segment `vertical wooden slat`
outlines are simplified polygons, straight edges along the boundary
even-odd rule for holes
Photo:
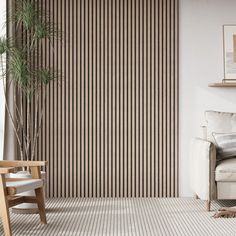
[[[62,113],[61,94],[61,90],[62,82],[60,81],[57,85],[56,89],[57,91],[57,97],[58,111],[56,115],[57,115],[57,145],[56,147],[58,155],[58,159],[55,158],[57,163],[58,163],[57,175],[58,187],[58,191],[56,195],[57,196],[62,196],[62,172],[61,174],[62,166],[62,157],[61,146],[62,134],[62,130],[61,123],[62,125],[61,119]],[[58,69],[60,71],[57,78],[61,80],[62,74],[62,43],[58,41],[57,61]],[[58,25],[58,29],[57,29],[60,33],[61,35],[62,27],[62,20],[61,7],[62,9],[61,1],[59,0],[58,3],[58,7],[57,12],[58,16],[57,19]]]
[[[49,93],[49,87],[45,87],[41,90],[43,90],[43,103],[45,104],[44,108],[43,125],[43,140],[42,138],[43,144],[43,155],[46,160],[50,163],[51,163],[49,157],[49,141],[48,143],[49,137],[49,127],[48,123],[50,122],[49,117],[49,96],[48,91]],[[49,194],[50,196],[52,194],[52,190],[51,188],[53,184],[53,182],[49,181],[49,179],[52,179],[52,166],[50,166],[48,172],[49,170],[48,176],[49,176],[47,186],[48,186]],[[49,56],[45,57],[46,58],[42,57],[42,60],[43,66],[47,67],[49,66],[50,54],[49,52]],[[48,41],[45,41],[44,39],[43,46],[43,55],[44,55],[48,52],[49,48],[49,46]],[[42,9],[45,9],[43,10],[48,11],[48,1],[42,1]],[[46,17],[48,16],[45,15],[43,20],[46,20]]]
[[[101,73],[100,75],[101,69],[101,36],[100,32],[101,28],[101,6],[98,2],[96,3],[97,7],[97,63],[97,108],[96,112],[97,116],[97,186],[96,197],[101,196],[101,163],[101,126],[100,124],[101,120],[101,116],[100,107],[101,101],[100,97],[101,91],[101,83],[100,78],[101,80]]]
[[[84,100],[85,112],[84,114],[85,116],[84,120],[85,124],[85,156],[84,154],[85,162],[85,168],[84,166],[85,172],[85,187],[84,185],[85,191],[85,197],[89,197],[89,172],[90,156],[89,147],[90,125],[89,127],[90,119],[89,115],[90,103],[89,95],[90,93],[90,77],[89,79],[90,73],[89,74],[90,62],[89,54],[90,44],[90,36],[89,34],[90,24],[89,9],[90,1],[85,1],[84,12],[85,10],[85,18],[84,16],[85,24],[85,63],[85,88],[84,86],[85,94],[85,102]]]
[[[143,84],[142,88],[143,90],[143,108],[142,106],[143,112],[143,125],[142,123],[143,131],[143,196],[146,197],[147,195],[147,158],[148,160],[147,151],[147,138],[148,140],[147,133],[147,117],[148,111],[147,97],[148,81],[149,79],[147,75],[148,58],[147,53],[147,48],[148,44],[147,39],[147,5],[148,1],[143,1],[143,28],[143,45],[142,43],[143,51],[143,74],[142,78]]]
[[[73,46],[74,30],[73,23],[74,13],[73,15],[74,1],[70,2],[68,12],[69,10],[69,62],[69,66],[68,71],[69,69],[68,78],[69,82],[68,87],[69,92],[68,95],[68,121],[69,125],[68,128],[69,136],[68,134],[69,140],[68,148],[69,152],[69,184],[68,182],[69,188],[69,196],[73,196],[74,194],[74,184],[73,186],[74,178],[73,180],[74,172],[74,167],[73,169],[74,163],[73,137],[74,138],[73,132],[74,114],[73,99],[75,83],[74,80],[74,68],[73,63],[74,65],[73,50]]]
[[[112,151],[111,155],[113,156],[109,157],[112,159],[112,197],[116,197],[116,160],[117,156],[116,149],[117,148],[116,143],[116,95],[117,91],[116,82],[117,78],[116,73],[116,27],[116,0],[113,0],[112,3],[112,44],[112,76],[111,74],[112,78],[111,77],[112,83],[112,131]]]
[[[88,180],[89,184],[89,192],[88,196],[92,197],[93,191],[93,134],[94,130],[93,125],[93,95],[94,85],[93,66],[93,49],[94,51],[93,42],[94,35],[93,32],[94,25],[93,18],[93,1],[90,1],[89,8],[89,21],[90,25],[89,32],[89,89],[89,105],[90,103],[89,110],[89,166],[88,170],[89,178]]]
[[[118,0],[116,0],[116,17],[117,15],[116,22],[116,57],[117,55],[116,62],[116,86],[117,88],[116,97],[116,138],[117,143],[116,152],[117,150],[116,157],[116,197],[121,196],[120,191],[120,144],[120,81],[122,76],[120,73],[120,62],[121,64],[120,57],[120,1]]]
[[[70,151],[68,147],[69,145],[69,138],[70,140],[69,133],[69,118],[68,120],[69,115],[69,111],[68,106],[69,108],[68,98],[69,92],[70,94],[69,87],[69,72],[70,74],[69,67],[70,52],[69,49],[70,41],[70,37],[69,20],[70,22],[69,13],[69,6],[68,4],[64,4],[65,17],[64,22],[65,20],[65,26],[64,30],[65,34],[65,41],[66,43],[64,48],[65,52],[65,57],[64,74],[65,78],[64,85],[64,109],[65,134],[67,138],[65,139],[64,140],[64,161],[65,179],[64,177],[65,183],[65,191],[64,196],[67,197],[69,196],[69,177],[70,169],[69,171],[70,166],[69,165]]]
[[[76,133],[77,139],[76,145],[77,149],[77,157],[76,155],[77,161],[77,169],[76,174],[77,178],[77,195],[75,196],[81,196],[81,161],[82,157],[81,152],[81,78],[81,29],[81,0],[78,1],[77,10],[77,23],[76,21],[77,26],[76,26],[78,34],[76,35],[77,47],[76,55],[77,61],[77,74],[76,78],[77,82],[77,94],[76,101],[77,107],[76,105],[77,119],[76,118],[77,125],[77,135]]]
[[[78,161],[77,144],[77,128],[78,124],[77,119],[77,99],[76,99],[78,92],[77,68],[77,67],[78,66],[73,66],[72,81],[73,81],[72,86],[72,92],[73,90],[72,99],[72,108],[73,114],[71,127],[72,133],[72,146],[73,150],[72,161],[72,169],[73,167],[72,175],[73,197],[78,196],[77,189],[78,184],[77,179],[77,165]],[[75,64],[78,65],[77,54],[78,47],[77,38],[78,33],[77,28],[77,20],[73,20],[73,19],[77,19],[77,7],[78,1],[74,1],[72,7],[73,16],[72,19],[72,28],[73,32],[72,43],[72,57],[73,63],[71,64]]]
[[[40,160],[44,159],[49,160],[48,178],[49,196],[62,197],[169,197],[178,196],[178,80],[178,0],[120,0],[97,0],[72,0],[68,1],[62,0],[43,0],[38,6],[51,12],[50,20],[59,24],[58,28],[62,30],[64,42],[60,43],[56,40],[52,42],[44,41],[37,46],[42,58],[38,56],[32,61],[39,66],[46,66],[59,70],[62,78],[58,84],[51,84],[41,91],[39,106],[43,105],[45,96],[47,93],[45,112],[41,131],[39,136],[36,157]],[[32,120],[34,117],[34,106],[31,110]],[[24,33],[24,40],[29,40]]]
[[[144,196],[143,190],[144,182],[143,174],[144,164],[144,140],[143,142],[144,136],[144,127],[143,123],[144,111],[144,106],[143,108],[144,100],[143,96],[144,88],[144,31],[143,33],[144,27],[144,21],[143,17],[144,9],[144,0],[140,0],[139,9],[140,18],[139,27],[139,34],[140,32],[139,39],[139,57],[140,55],[139,62],[139,154],[140,158],[139,163],[139,180],[140,182],[139,197]]]
[[[120,140],[120,157],[119,155],[120,163],[120,184],[119,182],[120,188],[120,196],[123,197],[124,191],[123,181],[124,175],[124,164],[123,166],[124,160],[124,7],[124,0],[121,0],[120,3],[120,92],[120,113]]]
[[[170,8],[170,2],[171,1],[167,0],[166,7],[166,12],[167,16],[166,19],[166,26],[167,30],[166,35],[166,43],[167,51],[166,49],[167,54],[166,57],[166,72],[167,76],[166,83],[166,118],[167,122],[166,127],[166,145],[167,149],[166,154],[166,161],[167,159],[166,166],[167,164],[166,171],[166,180],[167,184],[166,189],[166,194],[169,198],[170,196],[170,146],[170,127],[171,123],[170,116],[171,113],[170,108],[170,102],[171,97],[170,90],[170,62],[169,64],[170,58],[170,17],[167,17],[171,14],[169,14]]]
[[[132,59],[132,47],[131,43],[132,39],[132,29],[131,20],[132,12],[132,0],[129,0],[128,3],[127,9],[128,15],[127,29],[128,35],[128,46],[127,50],[128,56],[128,63],[127,61],[128,68],[127,75],[128,73],[127,92],[128,101],[127,112],[127,123],[128,121],[127,130],[127,139],[128,137],[127,148],[128,157],[127,164],[127,180],[128,184],[127,191],[127,195],[125,196],[131,197],[132,195],[132,144],[132,136],[133,138],[132,131]]]
[[[108,96],[109,90],[108,83],[108,71],[109,67],[108,60],[109,60],[108,55],[109,46],[108,35],[108,9],[109,1],[105,0],[104,1],[104,49],[104,76],[104,86],[103,84],[104,92],[104,105],[103,103],[104,109],[104,158],[104,196],[108,198],[108,184],[109,178],[108,180],[109,175],[108,172],[109,168],[108,163],[108,129],[109,117],[108,119],[109,114],[108,109]]]
[[[54,92],[53,83],[51,83],[49,84],[48,105],[48,111],[49,115],[48,126],[49,133],[48,144],[49,153],[48,151],[48,157],[50,161],[50,165],[53,167],[54,167],[54,155],[53,151],[54,143],[53,145],[54,135],[54,127],[53,122],[54,118],[53,116],[54,112],[50,112],[54,110],[54,100],[53,102],[54,95],[53,90]],[[53,51],[54,46],[54,42],[53,41],[48,44],[49,55],[50,55],[49,59],[49,63],[48,67],[54,70]],[[55,173],[54,168],[52,168],[51,171],[51,175],[52,183],[50,183],[51,193],[50,195],[54,195],[56,183],[55,182],[54,171]],[[53,4],[52,0],[51,0],[49,1],[48,2],[48,10],[50,13],[49,17],[49,21],[54,21],[52,12],[53,8]],[[51,26],[52,28],[54,27],[52,26]]]
[[[109,41],[108,54],[108,97],[107,95],[108,101],[107,107],[108,109],[108,139],[108,143],[107,147],[108,151],[108,187],[108,197],[112,197],[112,184],[113,180],[112,169],[113,158],[112,151],[112,144],[113,146],[112,140],[113,142],[112,128],[113,108],[112,109],[113,103],[112,91],[113,92],[112,88],[114,80],[114,78],[112,74],[113,67],[112,62],[113,59],[112,54],[112,38],[113,34],[112,27],[112,13],[113,1],[109,1],[108,12],[108,35],[109,33],[108,40]]]
[[[41,160],[42,156],[42,151],[43,153],[42,148],[43,150],[42,145],[42,128],[41,128],[40,131],[38,141],[38,146],[37,159],[40,160]],[[42,56],[43,58],[42,51],[42,44],[40,41],[37,46],[38,52],[39,52],[38,55],[37,61],[39,68],[42,64]],[[42,88],[40,88],[39,105],[39,112],[38,116],[40,120],[41,120],[42,112],[41,107],[42,109]],[[39,10],[40,10],[42,6],[40,6],[42,5],[38,2],[37,6]],[[42,127],[43,125],[41,122],[41,127]],[[42,121],[38,121],[39,122],[40,122]]]
[[[65,25],[64,18],[65,20],[64,2],[65,1],[61,0],[61,23],[63,34],[63,39],[64,41],[62,45],[61,43],[61,70],[62,78],[60,90],[61,114],[61,138],[60,142],[61,148],[61,190],[61,196],[64,197],[65,195],[65,161],[64,163],[65,155],[64,157],[65,150],[64,152],[65,146],[64,137],[66,136],[65,131],[65,126],[64,113],[65,113],[64,109],[65,105],[64,100],[65,97],[64,92],[64,88],[65,80],[64,75],[65,77],[65,71],[64,67],[65,63],[65,51],[64,47],[66,43],[66,37],[64,33]]]
[[[132,107],[131,112],[131,124],[132,124],[131,128],[132,132],[131,131],[132,146],[131,150],[132,162],[131,172],[130,173],[132,181],[131,183],[132,187],[131,192],[131,196],[135,196],[135,188],[136,182],[135,184],[136,176],[135,166],[136,154],[136,131],[135,133],[136,125],[135,127],[136,121],[136,105],[135,101],[136,97],[135,98],[136,80],[135,74],[136,60],[135,53],[136,49],[135,46],[136,40],[135,36],[136,28],[135,10],[136,0],[132,0],[131,4],[132,6],[131,12],[132,16],[131,17],[131,26],[132,30],[131,41],[132,47],[131,49],[132,53],[132,58],[131,62],[132,70],[131,69],[132,77],[132,82],[131,93],[132,99],[131,97],[132,102],[131,107]]]
[[[92,154],[91,152],[92,158],[92,179],[93,177],[92,184],[92,192],[91,196],[95,198],[96,188],[96,174],[97,176],[96,167],[96,159],[97,155],[96,148],[96,137],[97,139],[96,132],[96,115],[97,117],[96,108],[96,86],[97,82],[96,77],[96,57],[97,53],[96,34],[96,15],[97,17],[96,10],[96,1],[92,0],[92,23],[93,27],[92,32],[92,75],[92,101],[92,130],[93,128],[92,135]]]
[[[86,36],[85,27],[85,13],[84,15],[85,9],[85,0],[81,0],[81,9],[80,7],[81,13],[81,75],[80,79],[81,81],[81,97],[80,95],[81,103],[81,158],[81,169],[80,167],[81,175],[81,196],[85,196],[85,136],[86,138],[85,131],[86,130],[85,123],[85,75],[85,49],[86,51],[85,44],[85,34]]]
[[[135,142],[136,150],[136,154],[137,158],[135,160],[136,165],[135,174],[136,182],[135,186],[136,192],[136,197],[140,196],[140,173],[139,169],[140,163],[140,128],[139,130],[140,120],[139,116],[140,108],[140,94],[139,90],[140,86],[140,45],[139,47],[140,41],[140,35],[139,31],[140,27],[140,1],[136,1],[135,6],[136,4],[136,9],[135,13],[136,19],[135,21],[136,27],[135,31],[136,35],[135,47],[136,45],[135,52],[136,63],[135,68],[135,85],[136,87],[135,92],[136,98],[135,96],[136,110],[135,114],[136,126],[136,132],[135,137],[136,135],[136,144]]]
[[[146,16],[147,34],[147,54],[146,58],[147,62],[147,106],[147,129],[146,136],[147,142],[146,140],[147,156],[147,169],[146,167],[147,173],[146,172],[147,180],[147,191],[146,196],[149,197],[150,197],[150,187],[151,181],[150,177],[151,171],[151,147],[152,149],[151,143],[150,130],[151,120],[150,118],[152,113],[151,106],[151,82],[152,82],[151,79],[150,67],[151,63],[150,56],[150,45],[151,47],[150,38],[151,29],[150,26],[150,4],[151,0],[147,2]]]
[[[158,36],[157,34],[158,39],[157,43],[159,52],[159,72],[157,76],[159,90],[158,88],[158,95],[159,99],[158,107],[157,109],[159,118],[158,129],[158,136],[159,143],[158,141],[159,148],[158,148],[159,174],[158,173],[159,180],[158,178],[159,184],[159,196],[163,197],[164,195],[163,194],[165,186],[163,184],[163,174],[165,166],[163,161],[164,157],[163,146],[163,141],[164,137],[163,137],[165,125],[164,127],[163,122],[163,94],[166,94],[163,90],[163,76],[164,72],[163,67],[163,27],[163,4],[162,0],[157,2],[159,6],[158,9],[159,22],[158,20],[159,25],[159,29]]]
[[[150,9],[150,22],[151,26],[150,27],[151,31],[151,35],[150,40],[151,40],[150,45],[150,56],[151,64],[150,62],[151,69],[150,67],[151,79],[150,89],[151,93],[151,102],[152,100],[151,108],[152,112],[151,113],[151,119],[150,124],[151,122],[151,129],[150,127],[151,133],[151,158],[151,168],[150,166],[151,171],[150,176],[151,174],[151,181],[152,181],[150,185],[151,197],[157,196],[156,195],[156,186],[157,184],[155,176],[157,171],[158,167],[156,164],[156,149],[155,145],[156,131],[156,112],[155,108],[156,102],[156,92],[157,94],[156,84],[155,71],[157,70],[155,62],[156,57],[155,56],[155,34],[156,30],[155,23],[155,14],[156,0],[152,0],[151,2]]]
[[[123,183],[121,183],[123,186],[123,196],[127,196],[127,190],[128,178],[127,174],[128,162],[127,164],[128,156],[128,151],[127,142],[128,138],[127,133],[127,118],[128,112],[127,108],[128,102],[128,98],[127,94],[128,88],[128,72],[127,68],[128,64],[127,56],[128,50],[127,40],[128,36],[127,27],[127,11],[128,9],[127,4],[128,0],[123,2],[123,54],[123,66],[124,64],[123,71],[123,121],[123,138],[124,136],[123,143]]]

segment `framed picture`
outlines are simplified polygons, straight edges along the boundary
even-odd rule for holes
[[[224,79],[225,81],[230,80],[232,83],[234,79],[235,83],[236,81],[236,25],[224,25],[223,27],[223,31],[224,51]]]

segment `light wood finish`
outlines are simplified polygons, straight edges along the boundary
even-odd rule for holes
[[[45,208],[44,195],[43,188],[37,188],[39,189],[35,189],[36,200],[38,207],[40,218],[42,224],[47,224],[46,213]]]
[[[19,204],[24,203],[37,203],[37,201],[36,197],[32,197],[28,196],[27,197],[23,196],[15,196],[9,195],[7,196],[8,204],[9,208],[10,208]],[[36,209],[32,209],[35,213],[35,210],[36,210],[37,213],[38,211],[38,209]]]
[[[206,201],[206,209],[209,213],[211,206],[211,201]]]
[[[13,173],[15,169],[14,167],[9,167],[5,168],[7,167],[3,168],[0,167],[0,174],[4,174]]]
[[[38,207],[40,218],[42,224],[47,224],[45,208],[44,191],[43,187],[36,189],[35,190],[36,200]],[[40,167],[38,166],[31,166],[31,174],[33,179],[40,179],[42,178],[41,175]]]
[[[39,46],[41,58],[35,61],[59,70],[61,75],[59,84],[51,84],[47,89],[46,109],[38,144],[36,159],[49,161],[50,165],[48,172],[48,193],[50,197],[173,197],[178,196],[178,105],[179,88],[178,69],[178,12],[179,8],[178,0],[128,0],[124,1],[114,0],[53,0],[49,1],[43,0],[39,5],[50,11],[50,16],[62,31],[64,42],[45,43]],[[46,91],[42,90],[41,99],[41,105]],[[54,56],[52,56],[52,46],[54,51]]]
[[[45,166],[49,163],[46,161],[0,161],[0,167],[33,167]],[[6,169],[8,168],[4,168]]]
[[[236,83],[224,82],[225,83],[220,82],[218,83],[211,83],[207,86],[210,87],[219,87],[217,88],[224,87],[225,88],[236,87]]]
[[[10,168],[6,166],[7,162],[10,166],[18,167],[27,166],[31,168],[31,174],[33,179],[41,179],[40,166],[45,166],[48,162],[18,161],[1,161],[1,165],[5,166],[0,168],[0,182],[0,210],[1,208],[0,215],[2,220],[5,236],[12,236],[11,228],[9,210],[9,208],[23,203],[38,203],[38,209],[41,221],[42,224],[47,224],[45,208],[44,197],[44,191],[43,187],[36,189],[31,189],[36,191],[35,192],[36,197],[20,196],[15,195],[17,191],[17,187],[6,187],[6,181],[21,181],[22,179],[13,178],[13,179],[5,178],[5,174],[10,172],[15,169],[11,167]],[[28,177],[27,180],[31,180]]]
[[[8,202],[8,206],[9,208],[20,204],[25,202],[25,200],[23,196],[8,196],[7,198]],[[10,197],[12,198],[9,198]]]
[[[5,236],[10,236],[12,235],[10,222],[9,211],[9,207],[7,199],[7,193],[6,189],[5,176],[2,174],[0,174],[0,194],[1,198],[0,199],[0,210],[1,208],[0,215],[1,217],[4,230]]]

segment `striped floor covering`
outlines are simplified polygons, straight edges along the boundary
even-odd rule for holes
[[[70,199],[50,199],[47,201],[48,219],[48,225],[44,226],[39,224],[39,219],[37,215],[17,215],[11,214],[11,218],[14,235],[20,235],[24,236],[29,235],[58,235],[112,235],[139,235],[143,236],[150,235],[158,236],[172,235],[189,236],[193,235],[200,236],[210,235],[214,236],[221,235],[236,235],[236,218],[232,219],[216,219],[212,218],[213,212],[209,213],[204,210],[204,202],[190,198],[174,199],[149,199],[145,198],[141,199]],[[236,202],[222,202],[220,203],[213,203],[212,209],[215,210],[224,205],[236,205]],[[0,224],[0,234],[3,235],[2,228]]]

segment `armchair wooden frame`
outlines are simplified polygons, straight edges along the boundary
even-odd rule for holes
[[[33,189],[31,190],[35,190],[35,197],[23,196],[16,195],[15,187],[6,187],[6,183],[8,179],[4,176],[7,174],[12,173],[16,170],[14,169],[21,167],[25,167],[29,168],[33,179],[41,179],[41,175],[40,168],[42,166],[46,166],[48,162],[40,161],[0,161],[0,216],[2,220],[5,236],[11,236],[12,234],[11,226],[10,221],[9,208],[22,203],[37,203],[38,207],[40,218],[42,224],[47,224],[45,208],[44,193],[43,186],[39,188]]]

